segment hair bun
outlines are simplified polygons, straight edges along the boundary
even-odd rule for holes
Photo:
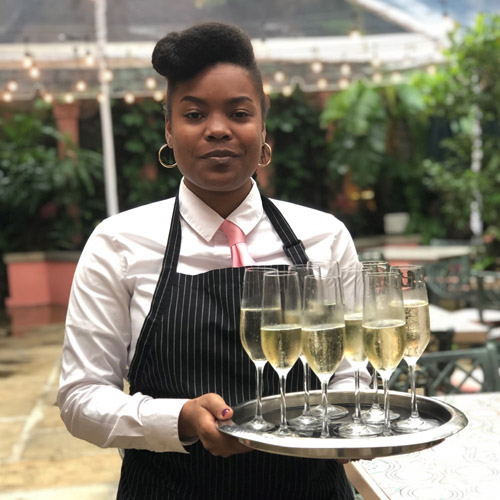
[[[168,34],[157,43],[152,53],[152,64],[154,69],[168,80],[179,81],[189,79],[205,68],[220,62],[234,63],[241,66],[250,68],[256,65],[251,39],[241,30],[235,26],[214,22],[196,25],[181,32],[173,32]]]

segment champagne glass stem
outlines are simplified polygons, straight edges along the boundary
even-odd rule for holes
[[[303,414],[310,414],[310,396],[309,392],[310,384],[310,375],[311,371],[308,362],[302,359],[304,371],[304,378],[303,382],[304,392],[304,405]]]
[[[418,418],[419,416],[417,404],[416,391],[416,367],[414,363],[409,365],[409,371],[411,387],[411,418]]]
[[[322,392],[322,396],[323,416],[322,429],[321,434],[321,438],[325,438],[329,437],[328,424],[328,380],[321,380]]]
[[[355,374],[355,407],[354,411],[353,418],[354,423],[361,423],[361,416],[360,393],[360,369],[356,367]]]
[[[262,411],[262,388],[263,370],[264,366],[260,363],[255,363],[256,369],[256,402],[257,400],[256,409],[256,418],[260,420],[263,418]]]
[[[279,432],[282,433],[287,433],[288,431],[286,415],[286,392],[285,394],[286,388],[285,389],[286,381],[286,375],[280,375],[280,393],[281,399],[280,397],[281,412],[280,410],[281,418]]]
[[[373,373],[372,379],[373,391],[373,402],[372,406],[375,410],[380,408],[378,396],[378,383],[377,372],[374,368]]]
[[[391,435],[390,418],[389,397],[388,384],[388,380],[386,377],[382,377],[383,384],[384,398],[384,435]]]

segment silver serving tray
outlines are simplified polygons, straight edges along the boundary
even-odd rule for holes
[[[255,400],[246,402],[234,407],[233,419],[228,422],[219,422],[219,430],[235,437],[246,446],[265,452],[283,455],[310,458],[365,459],[402,454],[419,451],[433,446],[464,428],[468,423],[466,416],[460,411],[452,406],[437,399],[421,396],[417,396],[419,412],[423,418],[432,418],[439,421],[440,425],[430,430],[409,434],[396,434],[389,436],[379,436],[350,439],[338,437],[335,433],[335,429],[339,424],[351,421],[351,416],[354,406],[354,392],[329,392],[329,403],[341,405],[349,409],[349,415],[339,420],[330,421],[331,438],[319,438],[319,432],[311,433],[311,436],[281,437],[268,433],[249,431],[240,425],[252,419],[255,411]],[[408,418],[410,411],[410,395],[402,392],[390,391],[390,404],[392,409],[400,414],[400,419]],[[280,420],[280,395],[262,398],[264,419],[278,425]],[[302,412],[304,401],[302,392],[286,394],[287,406],[287,420],[291,420]],[[361,392],[362,410],[370,407],[373,397],[372,392]],[[321,403],[321,391],[311,391],[311,407]]]

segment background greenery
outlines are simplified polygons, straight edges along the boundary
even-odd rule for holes
[[[500,55],[500,15],[480,15],[472,28],[452,33],[445,63],[434,75],[419,71],[407,76],[404,83],[375,85],[368,81],[360,81],[331,96],[324,107],[297,88],[291,97],[272,95],[267,127],[273,150],[271,195],[332,212],[345,222],[355,237],[381,233],[384,213],[407,211],[411,216],[408,232],[421,234],[423,243],[436,238],[470,239],[470,204],[477,192],[482,196],[481,211],[485,226],[484,255],[478,267],[500,268],[500,157],[499,153],[500,81],[496,72]],[[3,111],[0,120],[0,253],[30,250],[79,249],[95,226],[105,215],[100,129],[98,113],[81,122],[81,148],[74,146],[57,131],[49,108],[37,100],[31,112]],[[124,210],[173,195],[181,178],[177,169],[165,170],[157,161],[157,149],[163,144],[164,122],[160,104],[151,100],[139,100],[132,107],[120,101],[113,102],[113,115],[120,210]],[[471,171],[474,118],[479,119],[482,145],[481,171]],[[346,200],[346,184],[373,194],[370,199]],[[64,158],[58,157],[56,141],[63,141],[68,151]],[[4,291],[6,277],[0,277]]]

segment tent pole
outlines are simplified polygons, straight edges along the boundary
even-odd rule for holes
[[[99,67],[100,97],[99,101],[104,159],[104,174],[106,206],[108,216],[118,213],[118,200],[113,129],[108,78],[106,78],[106,45],[107,41],[106,0],[94,0],[95,4],[95,20],[96,38],[97,58]]]

